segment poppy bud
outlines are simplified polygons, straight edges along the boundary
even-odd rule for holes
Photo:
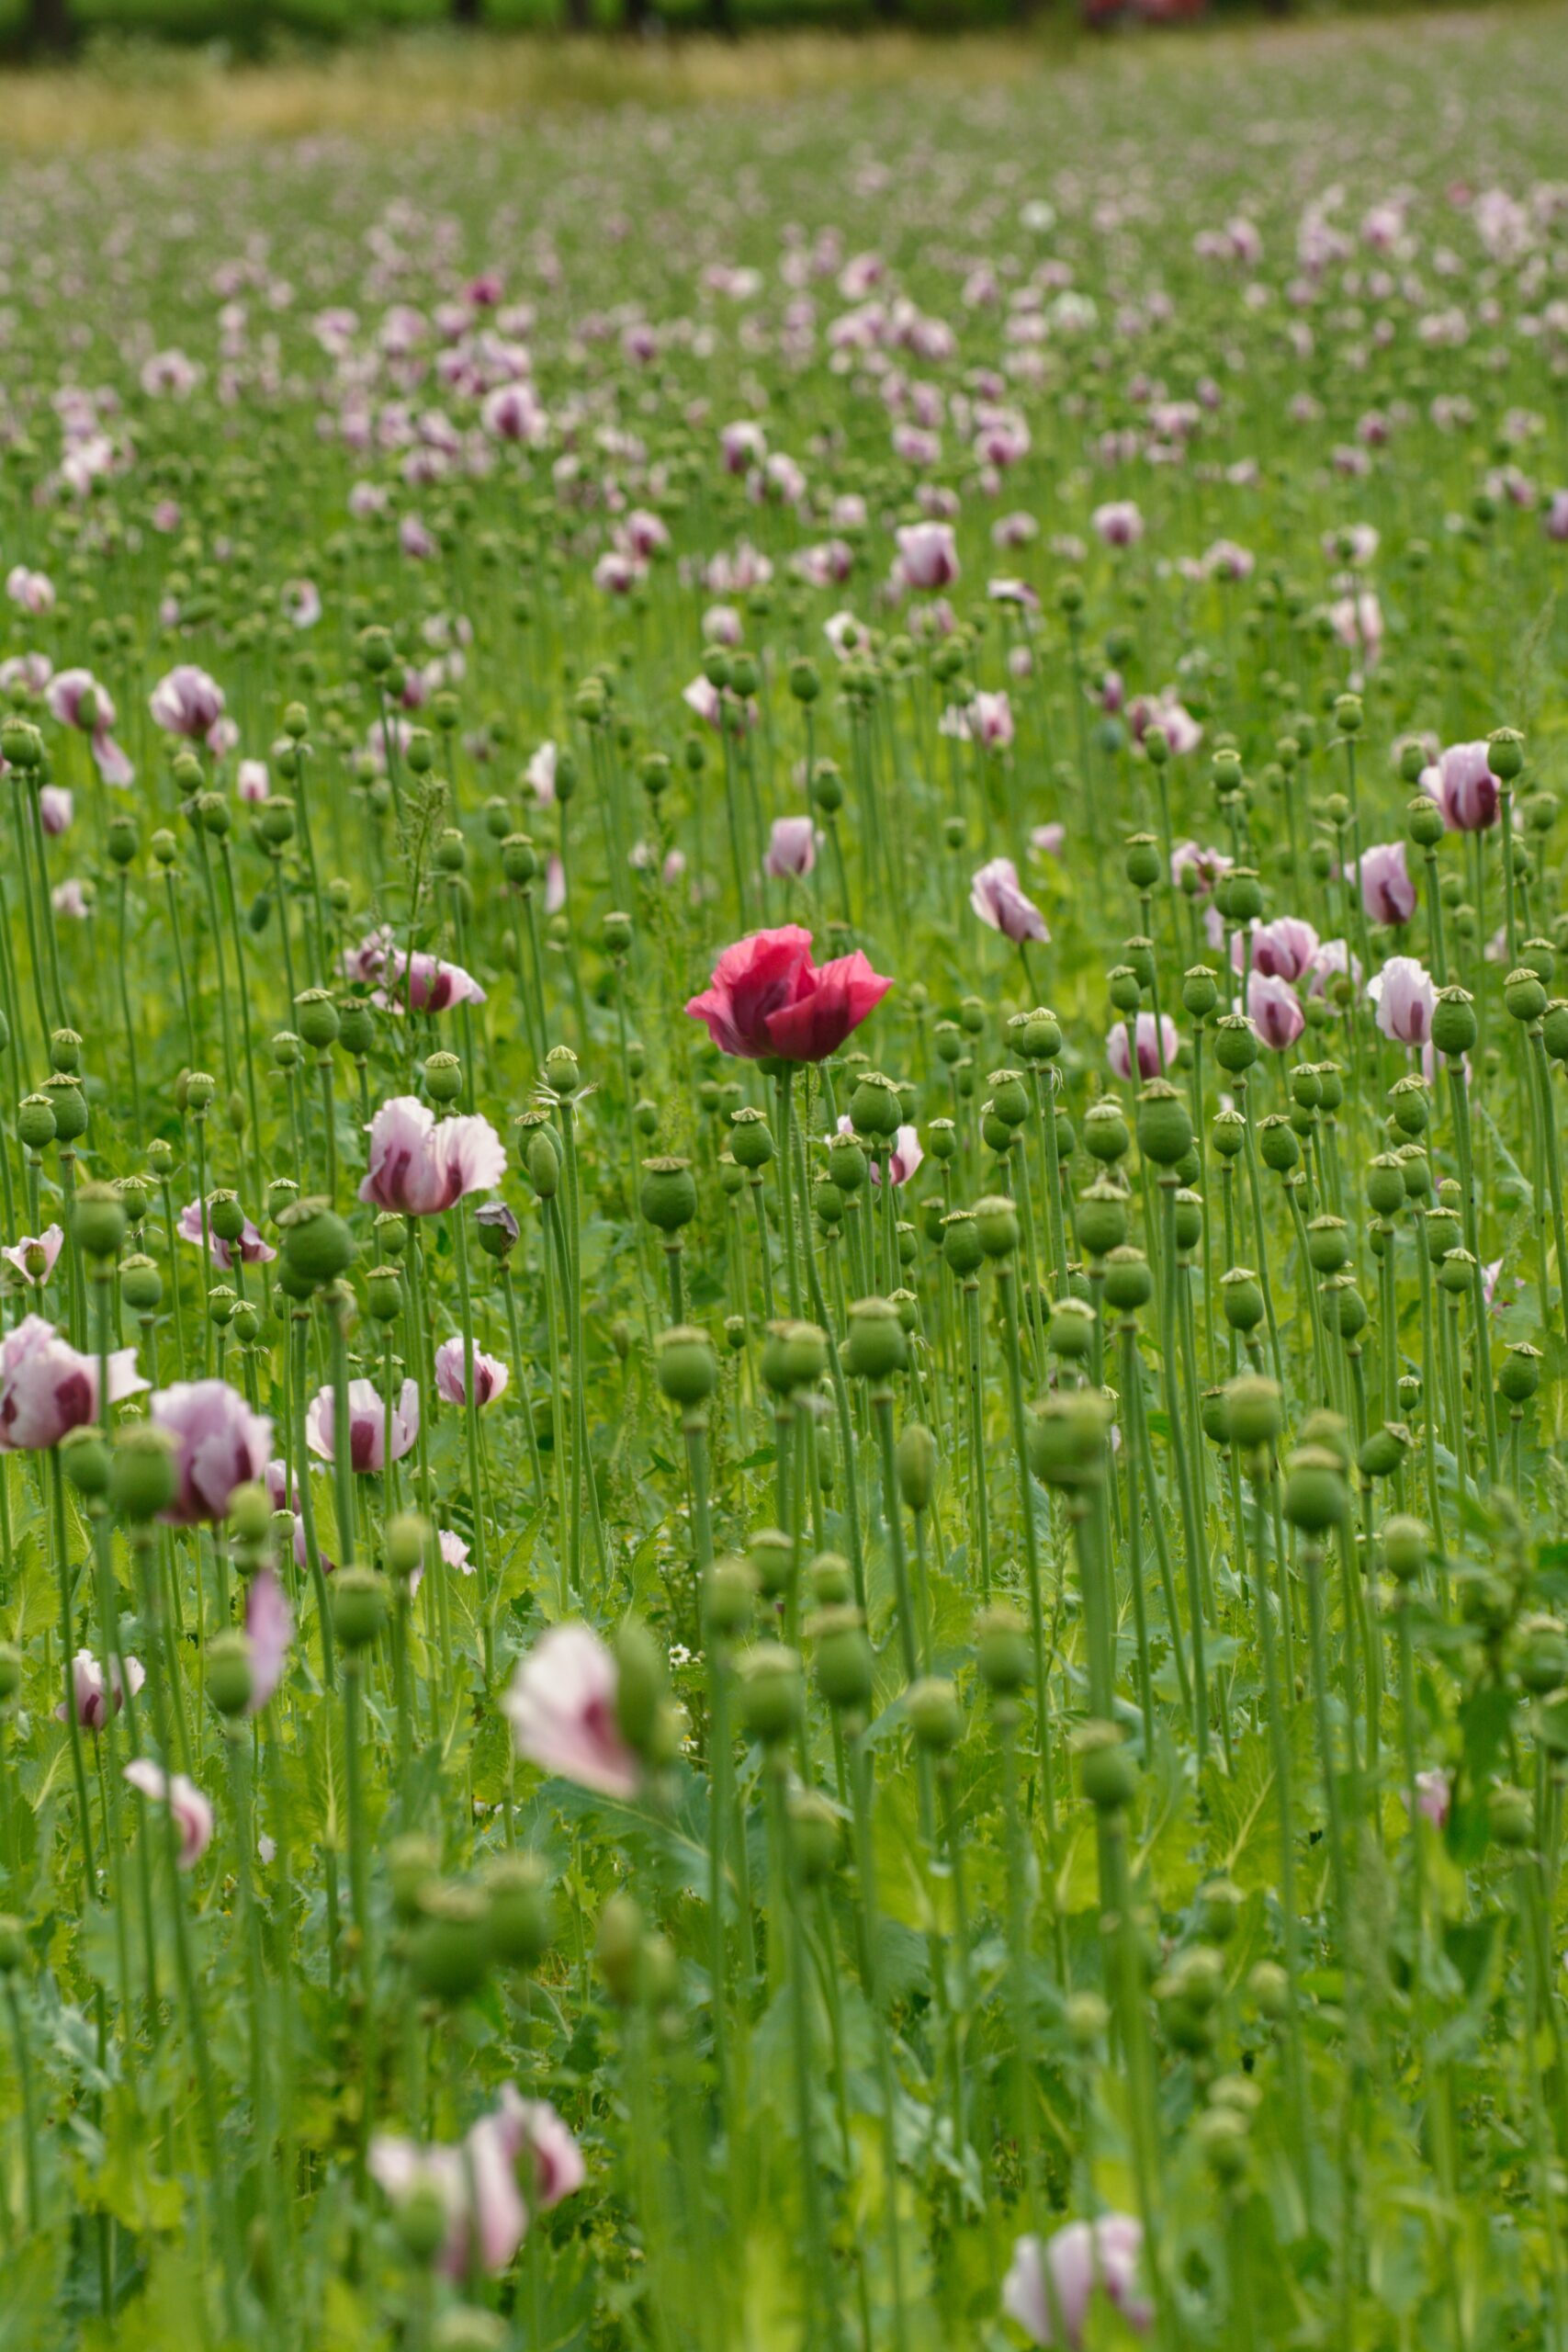
[[[340,1567],[332,1587],[333,1629],[346,1650],[356,1652],[377,1640],[386,1618],[388,1596],[385,1579],[374,1570],[355,1566]]]
[[[1168,1081],[1156,1080],[1142,1089],[1137,1098],[1137,1138],[1143,1157],[1157,1166],[1172,1167],[1185,1156],[1192,1142],[1191,1123],[1185,1100]]]
[[[844,1351],[845,1365],[852,1376],[880,1383],[907,1367],[908,1343],[896,1307],[887,1299],[869,1298],[855,1302],[850,1308],[848,1335]]]
[[[815,1645],[815,1672],[818,1687],[831,1707],[863,1712],[871,1700],[874,1679],[874,1661],[862,1611],[853,1606],[842,1605],[819,1611],[808,1629]]]
[[[1136,1792],[1138,1778],[1137,1763],[1123,1738],[1120,1726],[1106,1721],[1089,1721],[1082,1725],[1073,1741],[1084,1793],[1096,1809],[1102,1812],[1120,1811],[1130,1803]]]
[[[489,1907],[479,1890],[454,1882],[434,1879],[423,1884],[417,1897],[417,1918],[408,1940],[408,1957],[416,1984],[428,1996],[455,2004],[478,1990],[487,1973],[490,1960]]]
[[[717,1369],[712,1343],[705,1332],[694,1326],[674,1326],[659,1334],[656,1343],[656,1369],[660,1390],[673,1404],[689,1408],[703,1404],[716,1385]]]
[[[1031,1680],[1032,1667],[1027,1627],[1018,1611],[1006,1604],[998,1604],[982,1612],[976,1622],[975,1636],[978,1671],[990,1690],[998,1699],[1010,1699]]]
[[[772,1747],[791,1736],[801,1719],[803,1702],[800,1664],[796,1652],[775,1643],[757,1645],[743,1662],[740,1690],[741,1718],[748,1736]]]
[[[640,1211],[648,1222],[665,1234],[675,1234],[693,1220],[698,1208],[696,1186],[688,1160],[674,1156],[644,1159],[639,1199]]]

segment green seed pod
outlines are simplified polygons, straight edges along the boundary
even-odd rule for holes
[[[1115,1314],[1132,1317],[1148,1303],[1153,1294],[1153,1277],[1144,1252],[1134,1246],[1122,1245],[1109,1252],[1104,1262],[1106,1304]]]
[[[1505,1004],[1509,1014],[1523,1024],[1540,1019],[1546,1010],[1548,1000],[1546,989],[1536,971],[1520,967],[1508,975],[1504,985]]]
[[[666,1690],[665,1656],[647,1627],[635,1618],[627,1618],[618,1626],[611,1644],[616,1672],[615,1709],[618,1727],[629,1748],[646,1758]]]
[[[729,1149],[737,1164],[748,1171],[761,1170],[775,1158],[775,1145],[764,1114],[753,1107],[743,1106],[731,1114]]]
[[[917,1746],[931,1753],[946,1755],[960,1742],[964,1732],[964,1713],[954,1683],[942,1678],[926,1677],[910,1685],[906,1695],[906,1711]]]
[[[1099,1812],[1119,1812],[1131,1803],[1137,1791],[1138,1770],[1136,1760],[1125,1742],[1120,1726],[1109,1722],[1090,1720],[1079,1727],[1073,1743],[1084,1794]]]
[[[127,1307],[139,1317],[155,1314],[163,1297],[163,1277],[154,1260],[143,1253],[133,1253],[121,1261],[119,1272],[121,1295]]]
[[[1568,1063],[1568,1000],[1553,999],[1547,1005],[1542,1019],[1542,1036],[1548,1055],[1554,1059]]]
[[[539,1855],[521,1850],[494,1856],[487,1865],[482,1884],[487,1903],[487,1930],[491,1951],[503,1963],[527,1970],[535,1969],[553,1940],[553,1903],[547,1870]]]
[[[1185,1254],[1194,1250],[1201,1237],[1203,1227],[1203,1204],[1201,1194],[1184,1186],[1176,1193],[1175,1238],[1179,1253]]]
[[[488,1904],[479,1890],[457,1883],[433,1878],[421,1888],[417,1900],[417,1917],[408,1939],[408,1960],[417,1986],[426,1996],[455,2005],[479,1990],[488,1973],[491,1956]]]
[[[1405,831],[1413,844],[1427,852],[1434,851],[1442,839],[1447,828],[1441,808],[1434,798],[1423,792],[1407,804]]]
[[[716,1563],[704,1579],[703,1607],[705,1629],[708,1639],[728,1640],[749,1631],[754,1615],[758,1588],[757,1574],[750,1563],[736,1556]]]
[[[1083,1490],[1102,1485],[1106,1474],[1108,1440],[1112,1409],[1105,1392],[1086,1387],[1055,1392],[1032,1412],[1026,1424],[1025,1442],[1030,1468],[1041,1481],[1068,1490]]]
[[[903,1122],[903,1107],[897,1090],[892,1080],[880,1073],[867,1072],[858,1080],[850,1097],[849,1114],[854,1133],[880,1142],[893,1137]]]
[[[852,1195],[862,1188],[867,1181],[868,1160],[865,1147],[857,1135],[840,1133],[829,1140],[827,1158],[828,1173],[831,1182],[846,1195]]]
[[[112,1185],[90,1182],[76,1189],[71,1210],[72,1233],[78,1247],[91,1259],[111,1259],[117,1256],[124,1239],[128,1222],[124,1204]]]
[[[939,1457],[937,1442],[931,1431],[921,1423],[910,1421],[900,1432],[896,1450],[896,1465],[900,1494],[905,1507],[917,1513],[929,1510],[934,1491]]]
[[[1517,1631],[1518,1644],[1517,1668],[1522,1687],[1533,1696],[1544,1696],[1562,1688],[1568,1679],[1568,1634],[1560,1619],[1549,1614],[1535,1614],[1521,1620]]]
[[[659,1334],[655,1345],[656,1372],[660,1391],[670,1401],[686,1409],[704,1404],[717,1384],[717,1366],[712,1342],[705,1331],[693,1326],[673,1326]]]
[[[987,1195],[976,1204],[975,1227],[985,1256],[998,1261],[1016,1252],[1020,1239],[1020,1227],[1017,1205],[1010,1196],[1004,1194]]]
[[[800,1659],[795,1651],[776,1643],[759,1644],[741,1663],[740,1708],[742,1723],[748,1736],[772,1747],[793,1736],[804,1713]]]
[[[1189,968],[1184,975],[1181,990],[1181,1001],[1186,1012],[1196,1021],[1207,1020],[1213,1012],[1219,1000],[1218,983],[1213,971],[1206,966],[1199,965]]]
[[[1438,1266],[1438,1285],[1447,1293],[1461,1297],[1467,1295],[1472,1290],[1476,1261],[1472,1253],[1461,1248],[1454,1248],[1445,1252]]]
[[[1511,785],[1522,772],[1524,762],[1524,738],[1517,729],[1506,727],[1494,730],[1488,739],[1487,762],[1491,773],[1503,784]]]
[[[850,1308],[848,1335],[844,1351],[844,1363],[851,1375],[880,1383],[908,1366],[908,1343],[896,1306],[886,1299],[869,1298],[855,1302]]]
[[[1286,1517],[1308,1536],[1318,1536],[1342,1522],[1348,1514],[1350,1498],[1342,1461],[1325,1447],[1309,1445],[1298,1449],[1287,1462],[1283,1501]]]
[[[385,1578],[372,1569],[348,1566],[338,1569],[332,1585],[333,1628],[345,1649],[353,1653],[368,1645],[378,1638],[387,1619],[388,1593]]]
[[[870,1703],[874,1682],[874,1661],[862,1611],[849,1604],[820,1611],[807,1628],[815,1645],[815,1674],[818,1690],[830,1707],[863,1712]]]
[[[324,989],[311,989],[297,994],[294,1001],[299,1034],[307,1045],[319,1053],[323,1053],[337,1042],[340,1032],[339,1015],[332,994]]]
[[[698,1204],[695,1182],[688,1160],[674,1157],[660,1157],[644,1160],[638,1204],[647,1222],[666,1234],[677,1233],[695,1217]]]
[[[840,1836],[839,1814],[830,1801],[818,1790],[799,1789],[792,1791],[785,1808],[789,1852],[805,1887],[822,1885],[837,1865]]]
[[[1244,1335],[1257,1329],[1265,1315],[1265,1301],[1257,1273],[1247,1268],[1232,1268],[1221,1276],[1220,1290],[1222,1310],[1228,1328]]]
[[[1283,1427],[1283,1404],[1279,1384],[1260,1374],[1244,1374],[1234,1377],[1225,1389],[1230,1402],[1233,1442],[1246,1453],[1274,1445]]]
[[[1090,1156],[1107,1165],[1113,1164],[1124,1157],[1130,1146],[1131,1136],[1126,1119],[1119,1104],[1111,1100],[1102,1100],[1090,1105],[1084,1116],[1084,1143]]]
[[[976,1622],[975,1637],[978,1671],[995,1698],[1008,1700],[1030,1682],[1033,1669],[1027,1625],[1018,1611],[1007,1604],[997,1604],[982,1612]]]
[[[1348,1261],[1350,1248],[1346,1220],[1327,1214],[1311,1219],[1306,1227],[1308,1258],[1313,1269],[1321,1275],[1328,1275],[1337,1272]]]
[[[1492,1837],[1498,1845],[1509,1850],[1520,1850],[1530,1845],[1533,1830],[1533,1805],[1525,1790],[1505,1784],[1491,1789],[1488,1797],[1488,1818]]]
[[[1429,1552],[1429,1533],[1424,1522],[1409,1515],[1396,1515],[1384,1521],[1381,1533],[1383,1565],[1389,1576],[1401,1584],[1414,1583],[1425,1576]]]
[[[1145,1159],[1158,1167],[1172,1167],[1184,1157],[1192,1141],[1191,1123],[1184,1098],[1170,1082],[1156,1080],[1142,1089],[1137,1098],[1137,1135],[1139,1148]]]
[[[1029,1092],[1023,1078],[1015,1070],[1000,1069],[991,1073],[986,1081],[991,1090],[990,1102],[993,1113],[1010,1127],[1020,1127],[1029,1115]]]
[[[1045,1008],[1037,1009],[1016,1015],[1009,1022],[1009,1033],[1020,1053],[1030,1061],[1043,1061],[1055,1058],[1060,1052],[1063,1041],[1060,1023],[1055,1012]]]
[[[943,1218],[942,1243],[944,1260],[953,1275],[961,1280],[975,1276],[984,1260],[985,1252],[974,1212],[959,1210]]]
[[[302,1283],[321,1287],[343,1277],[357,1254],[357,1246],[345,1222],[321,1199],[303,1199],[295,1201],[276,1220],[282,1236],[282,1254],[290,1272]]]
[[[755,1531],[749,1540],[748,1555],[756,1578],[758,1589],[765,1599],[777,1600],[788,1595],[795,1577],[795,1548],[791,1537],[780,1530],[764,1528]]]
[[[226,1717],[238,1716],[251,1705],[254,1686],[250,1639],[243,1632],[236,1628],[219,1633],[208,1645],[206,1655],[206,1685],[208,1695],[218,1713]]]
[[[1112,968],[1108,975],[1108,993],[1111,1005],[1115,1013],[1129,1019],[1137,1013],[1141,1002],[1143,989],[1136,972],[1130,965],[1122,965]]]
[[[1436,1050],[1451,1058],[1456,1058],[1469,1053],[1475,1045],[1478,1028],[1472,996],[1461,987],[1449,986],[1437,992],[1432,1017],[1432,1043]]]
[[[1385,1422],[1380,1429],[1371,1431],[1358,1453],[1358,1465],[1363,1476],[1372,1479],[1391,1477],[1404,1463],[1411,1444],[1410,1431],[1401,1423]]]
[[[1092,1258],[1100,1259],[1125,1242],[1128,1229],[1127,1198],[1119,1186],[1102,1178],[1077,1197],[1077,1230],[1080,1245]]]
[[[174,1498],[176,1483],[174,1439],[161,1428],[152,1422],[133,1422],[122,1426],[115,1431],[109,1482],[110,1501],[119,1516],[133,1523],[145,1523],[168,1508]]]
[[[1222,1016],[1214,1024],[1213,1031],[1215,1058],[1221,1069],[1233,1075],[1238,1075],[1249,1069],[1258,1059],[1260,1048],[1258,1034],[1250,1019],[1243,1013],[1230,1013]]]
[[[1509,1343],[1498,1378],[1498,1390],[1512,1406],[1521,1406],[1534,1396],[1540,1384],[1543,1359],[1541,1351],[1528,1342]]]

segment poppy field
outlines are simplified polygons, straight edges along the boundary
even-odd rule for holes
[[[153,2352],[1017,2352],[1023,2346],[1463,2352],[1568,2346],[1568,18],[1556,10],[1128,43],[1054,68],[673,105],[6,159],[0,303],[0,2343]]]

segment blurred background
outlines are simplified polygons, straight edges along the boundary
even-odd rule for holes
[[[0,0],[0,42],[11,58],[49,58],[126,37],[222,44],[236,57],[261,56],[294,41],[337,42],[446,25],[502,31],[626,32],[655,38],[665,32],[699,31],[727,35],[754,28],[799,28],[845,31],[892,26],[935,33],[1022,26],[1111,32],[1146,25],[1172,26],[1209,19],[1320,13],[1309,1],[1301,8],[1291,0]],[[1343,1],[1335,13],[1359,13]]]

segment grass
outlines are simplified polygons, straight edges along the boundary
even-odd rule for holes
[[[390,28],[372,41],[338,49],[309,47],[255,64],[237,64],[222,43],[180,49],[141,37],[104,36],[76,62],[0,76],[9,152],[28,156],[164,141],[194,145],[452,127],[566,108],[737,107],[899,85],[961,90],[1022,85],[1146,89],[1171,63],[1168,38],[1084,42],[1071,21],[1053,15],[1024,30],[973,30],[949,40],[915,30],[845,31],[821,28],[755,32],[739,42],[696,33],[635,43],[606,37],[570,41],[536,32],[491,31],[476,40],[437,26]],[[1300,58],[1316,46],[1338,59],[1349,46],[1371,72],[1397,74],[1409,27],[1401,12],[1356,10],[1348,15],[1214,28],[1202,34],[1217,73],[1277,53]],[[1495,11],[1469,10],[1427,19],[1422,40],[1461,51],[1504,40]],[[1559,0],[1516,13],[1529,21],[1568,19]]]

